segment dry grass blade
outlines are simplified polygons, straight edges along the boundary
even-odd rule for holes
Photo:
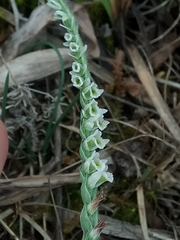
[[[15,235],[15,234],[8,226],[2,219],[0,219],[0,223],[11,236],[13,239],[18,240],[20,239]]]
[[[148,228],[147,226],[146,213],[144,199],[144,194],[142,185],[139,185],[137,188],[137,196],[138,208],[140,220],[142,230],[143,234],[145,240],[150,240],[148,233]]]
[[[14,15],[15,22],[15,26],[16,32],[19,28],[20,16],[18,8],[15,0],[10,0],[11,5]]]
[[[73,133],[78,133],[78,135],[80,131],[78,130],[80,129],[75,126],[68,126],[63,124],[59,124],[60,126],[64,128],[69,130],[70,131],[75,132]]]
[[[52,240],[51,239],[47,234],[42,228],[42,227],[38,225],[35,221],[26,214],[21,212],[20,214],[19,212],[19,215],[32,225],[44,238],[44,239],[48,240]]]
[[[76,174],[63,174],[47,176],[39,176],[41,175],[30,176],[14,179],[0,179],[0,189],[3,189],[8,188],[8,189],[16,187],[17,188],[31,188],[48,187],[50,182],[51,186],[57,186],[66,184],[70,184],[79,183],[80,181],[79,177],[79,173],[74,173]]]
[[[0,219],[3,219],[7,217],[13,213],[15,212],[10,208],[6,210],[0,214]]]
[[[39,176],[25,177],[17,179],[0,179],[0,206],[6,206],[26,199],[43,192],[49,190],[49,186],[51,183],[51,187],[52,189],[68,184],[73,184],[78,183],[80,182],[79,173],[74,173],[76,174],[61,174],[49,176]]]
[[[128,51],[138,76],[151,100],[153,103],[159,114],[165,123],[171,133],[178,142],[180,142],[180,131],[179,127],[172,116],[167,106],[163,100],[161,95],[157,87],[153,78],[147,68],[143,60],[135,47],[132,47],[128,49]]]
[[[0,11],[2,14],[1,18],[13,25],[15,25],[14,17],[12,13],[5,9],[0,6]]]

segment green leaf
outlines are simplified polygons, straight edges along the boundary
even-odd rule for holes
[[[111,20],[111,23],[113,23],[113,16],[110,2],[109,0],[100,0],[100,1],[104,7],[105,8],[110,20]]]
[[[140,180],[143,181],[145,181],[151,173],[152,173],[153,169],[149,167],[147,167],[142,175]]]

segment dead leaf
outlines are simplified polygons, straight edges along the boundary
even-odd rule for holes
[[[8,22],[12,25],[15,26],[15,23],[14,16],[11,12],[4,8],[0,6],[1,18]]]
[[[154,207],[155,206],[151,206],[151,205],[147,200],[146,198],[145,201],[146,213],[148,226],[151,228],[159,229],[163,229],[165,226],[162,219],[158,216],[157,212]]]
[[[75,154],[73,154],[69,156],[64,156],[62,159],[62,163],[68,165],[69,166],[75,163],[79,160],[79,157]]]
[[[93,27],[87,11],[83,5],[79,4],[72,4],[70,5],[69,5],[75,16],[79,26],[80,33],[82,33],[85,39],[84,38],[84,42],[88,45],[88,49],[87,52],[90,56],[94,58],[98,58],[100,53],[100,50],[98,44],[97,39],[95,35],[94,29]]]
[[[34,52],[29,53],[21,56],[7,63],[7,65],[10,70],[11,75],[9,83],[9,87],[12,87],[16,83],[12,80],[14,79],[15,80],[17,84],[30,82],[31,81],[38,80],[57,72],[61,71],[60,70],[59,60],[57,55],[54,51],[53,49],[44,49],[46,50],[42,50]],[[64,68],[70,67],[72,62],[72,58],[68,55],[69,51],[67,48],[61,48],[59,50],[61,54],[64,61]],[[0,93],[4,88],[4,86],[6,78],[8,71],[8,69],[4,65],[0,67]]]
[[[142,84],[138,83],[139,82],[132,81],[132,78],[131,81],[128,81],[128,79],[124,79],[124,82],[122,83],[124,90],[130,94],[131,96],[135,97],[142,96],[146,94],[147,95],[144,88],[143,88]]]
[[[154,69],[156,69],[160,67],[169,57],[174,51],[174,50],[180,46],[180,39],[175,32],[171,33],[170,33],[155,45],[155,49],[157,49],[150,57],[150,59],[152,63]]]

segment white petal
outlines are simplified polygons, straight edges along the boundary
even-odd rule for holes
[[[101,149],[105,149],[104,148],[107,144],[109,141],[109,139],[96,138],[95,141],[95,145],[96,143],[97,148]]]
[[[66,47],[69,47],[70,45],[70,43],[69,42],[65,42],[62,44]]]
[[[85,53],[87,49],[87,45],[86,44],[82,46],[81,46],[80,50],[80,54],[79,57],[80,57]]]
[[[97,127],[102,131],[105,129],[110,122],[103,119],[103,117],[99,117],[101,118],[97,119],[96,124]]]
[[[88,179],[88,184],[90,188],[91,189],[95,188],[97,184],[97,183],[101,177],[102,173],[103,172],[97,171],[93,173],[93,175],[92,173]]]
[[[65,12],[58,10],[57,10],[54,15],[56,18],[61,19],[64,23],[64,21],[68,20],[68,16]]]
[[[78,74],[73,71],[71,71],[68,73],[72,76],[76,76]]]
[[[112,183],[113,181],[113,177],[112,173],[108,172],[105,172],[97,171],[93,173],[92,173],[88,179],[88,184],[91,189],[98,187],[105,182],[108,181]]]
[[[104,114],[109,111],[106,109],[104,109],[100,108],[100,112],[102,116]]]
[[[62,24],[59,24],[60,26],[64,28],[68,31],[71,31],[71,29],[68,29],[70,28]],[[57,19],[59,19],[58,17]],[[55,16],[55,18],[56,18],[56,17]],[[69,53],[69,55],[70,55],[70,54]]]

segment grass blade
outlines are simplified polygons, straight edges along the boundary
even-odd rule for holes
[[[3,98],[2,105],[2,109],[1,120],[4,122],[5,121],[6,111],[7,98],[9,83],[9,72],[6,77],[4,89]]]

